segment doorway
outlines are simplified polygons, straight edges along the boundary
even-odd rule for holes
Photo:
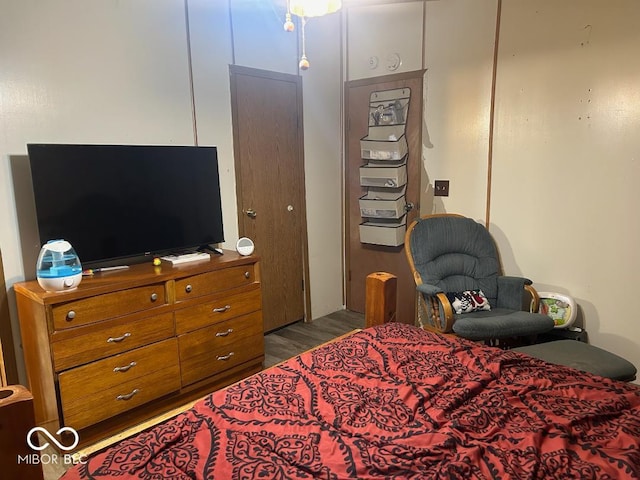
[[[255,244],[255,252],[260,258],[260,275],[262,286],[264,331],[267,332],[303,319],[310,308],[305,190],[302,112],[302,82],[299,76],[248,68],[232,65],[230,69],[231,96],[239,235],[251,238]]]

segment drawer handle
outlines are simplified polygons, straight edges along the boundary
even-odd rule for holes
[[[187,293],[191,293],[193,288],[191,284],[187,284],[185,287],[185,292]]]
[[[76,318],[76,312],[72,310],[67,313],[66,318],[69,322],[70,321]]]
[[[151,294],[150,298],[151,302],[153,302],[157,301],[158,297],[158,294],[154,292],[154,293]]]
[[[231,352],[226,355],[217,356],[217,360],[222,361],[226,361],[230,359],[234,354],[234,352]]]
[[[137,365],[138,364],[134,361],[133,360],[130,364],[120,367],[116,367],[112,370],[115,372],[125,372],[129,370],[131,368]]]
[[[130,399],[140,391],[137,388],[133,390],[128,394],[122,394],[117,396],[116,399],[117,400],[125,400],[125,401]]]
[[[231,309],[231,306],[229,305],[225,305],[224,307],[220,307],[216,308],[213,309],[213,312],[218,313],[223,313]]]
[[[118,343],[122,341],[131,336],[131,333],[128,332],[123,335],[119,337],[109,337],[107,341],[107,343]]]
[[[227,331],[223,332],[218,332],[216,333],[216,337],[225,337],[232,333],[233,331],[233,329],[229,328]]]
[[[251,275],[249,271],[246,271],[244,274],[245,278],[249,279]]]

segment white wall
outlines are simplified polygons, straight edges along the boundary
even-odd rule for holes
[[[320,18],[311,19],[306,26],[306,53],[312,67],[303,73],[303,94],[305,150],[305,165],[307,212],[312,319],[344,308],[343,294],[342,229],[342,132],[342,112],[341,107],[342,75],[340,50],[341,46],[341,15],[336,13]]]
[[[255,68],[293,74],[298,74],[298,58],[299,28],[293,32],[286,32],[283,27],[286,10],[286,3],[278,0],[230,0],[233,29],[235,64]],[[198,0],[199,3],[212,4],[217,3],[210,0]],[[216,2],[223,7],[227,2]],[[298,19],[294,16],[294,21],[298,26]]]
[[[70,0],[63,2],[51,0],[0,0],[0,179],[0,243],[8,288],[35,268],[35,262],[23,265],[18,213],[14,199],[24,194],[13,189],[11,158],[18,156],[26,162],[26,142],[193,144],[218,145],[226,247],[232,249],[238,236],[228,66],[233,62],[250,67],[297,73],[297,36],[283,32],[284,8],[276,1],[268,7],[263,0],[233,0],[236,28],[232,29],[227,1],[188,0],[190,36],[188,40],[185,2],[172,0],[93,0]],[[305,128],[305,143],[312,151],[307,154],[307,200],[310,243],[312,319],[342,307],[342,266],[340,184],[340,141],[340,101],[340,63],[338,15],[328,26],[327,34],[321,27],[312,33],[323,50],[317,54],[317,67],[305,72],[304,89],[322,86],[322,97],[305,99],[305,114],[311,127],[324,126],[316,139],[316,128]],[[14,335],[19,346],[19,333],[15,304],[10,304]],[[189,44],[190,40],[195,110],[192,105],[189,71]],[[318,194],[315,181],[321,182],[323,194]],[[326,82],[326,74],[336,81]],[[25,379],[20,359],[21,379]]]
[[[426,2],[426,12],[425,65],[427,70],[425,78],[425,120],[423,132],[423,151],[426,176],[423,180],[422,213],[460,212],[483,223],[486,215],[491,84],[497,0],[469,1],[446,1]],[[436,180],[450,180],[450,197],[434,197],[432,184]]]
[[[640,3],[632,0],[566,0],[561,2],[539,0],[531,1],[503,2],[502,21],[498,70],[493,192],[491,215],[492,229],[497,230],[514,253],[505,266],[512,271],[522,271],[534,278],[541,289],[566,293],[577,298],[591,342],[631,360],[640,368],[640,327],[630,306],[636,297],[636,278],[639,261],[640,217],[633,208],[640,203],[640,138],[638,134],[640,127]],[[513,206],[513,198],[518,198],[518,209]]]
[[[232,63],[232,48],[230,19],[226,2],[211,2],[207,0],[191,0],[188,5],[191,56],[197,140],[198,145],[217,145],[218,154],[221,196],[223,212],[223,222],[225,233],[225,248],[233,248],[238,237],[235,176],[232,131],[230,94],[228,65]]]
[[[537,289],[565,293],[577,298],[580,312],[579,320],[588,331],[591,343],[621,355],[640,367],[640,329],[629,306],[635,297],[635,278],[640,259],[636,245],[640,235],[640,217],[632,210],[640,201],[640,190],[635,186],[640,176],[640,56],[640,31],[637,27],[640,5],[633,0],[565,0],[511,0],[502,2],[496,86],[496,102],[491,191],[490,230],[497,239],[507,274],[523,274],[533,279]],[[426,102],[426,125],[432,147],[425,147],[426,183],[442,178],[451,180],[450,197],[439,197],[432,210],[462,213],[485,222],[490,94],[497,0],[427,1],[426,46],[427,89]]]
[[[421,70],[423,66],[422,44],[424,8],[422,2],[412,2],[389,5],[379,5],[348,8],[344,13],[347,18],[346,33],[347,79],[352,80],[382,76],[397,73]]]

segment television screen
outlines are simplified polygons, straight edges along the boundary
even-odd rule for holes
[[[215,146],[90,145],[58,144],[27,144],[41,245],[52,239],[64,239],[71,243],[84,266],[107,265],[131,257],[177,253],[224,242],[217,153]]]

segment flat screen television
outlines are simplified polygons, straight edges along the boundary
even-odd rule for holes
[[[37,225],[41,244],[53,239],[64,239],[71,243],[84,267],[96,267],[138,262],[152,256],[211,247],[224,241],[217,149],[213,146],[106,145],[76,144],[33,144],[27,145],[35,203]]]

